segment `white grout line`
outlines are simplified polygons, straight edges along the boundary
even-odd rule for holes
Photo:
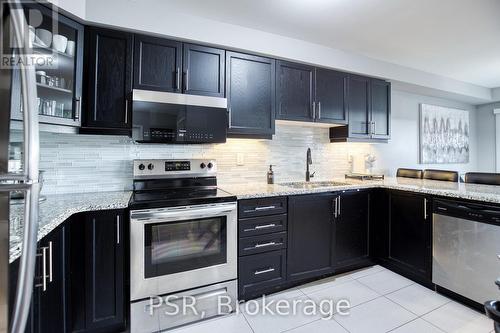
[[[296,329],[310,324],[316,322],[320,320],[322,320],[322,318],[318,318],[320,319],[317,319],[313,321],[306,323],[303,324],[296,327],[291,328],[283,331],[280,331],[280,333],[289,332]]]
[[[255,332],[252,326],[246,317],[244,313],[245,312],[240,312],[240,313],[243,317],[245,321],[250,328],[253,333],[255,333]]]

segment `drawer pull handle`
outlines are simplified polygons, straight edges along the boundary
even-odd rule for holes
[[[259,211],[268,210],[274,209],[277,207],[274,205],[270,205],[272,206],[255,207],[255,211]]]
[[[275,204],[270,206],[268,206],[256,207],[250,210],[246,210],[243,212],[247,213],[259,211],[271,210],[276,208]]]
[[[274,224],[269,224],[265,225],[255,226],[254,228],[248,229],[244,229],[245,232],[254,231],[264,229],[276,227],[276,224],[272,223]]]
[[[259,243],[254,246],[255,248],[259,248],[271,246],[277,245],[277,243],[272,241],[271,242],[263,243]]]
[[[276,224],[272,223],[272,224],[262,225],[254,226],[256,227],[252,230],[258,230],[270,228],[276,227]]]
[[[275,271],[275,268],[268,268],[268,269],[257,271],[254,272],[254,275],[258,275],[268,273]]]

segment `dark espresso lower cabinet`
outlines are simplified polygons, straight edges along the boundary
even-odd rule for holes
[[[432,219],[430,199],[426,196],[408,192],[390,191],[389,198],[388,259],[389,263],[402,274],[408,275],[411,278],[424,282],[430,282],[432,277],[432,252],[431,248],[432,234]]]
[[[115,211],[111,210],[86,213],[78,217],[71,225],[70,266],[70,305],[69,332],[119,332],[125,330],[125,303],[124,264],[125,252],[123,232],[124,228],[124,214],[122,210]]]
[[[35,269],[35,275],[30,314],[26,326],[25,332],[36,333],[51,333],[66,332],[65,317],[65,299],[67,282],[65,269],[67,264],[66,251],[65,226],[58,227],[40,241],[37,247],[37,257]],[[9,309],[12,310],[14,305],[14,293],[17,281],[20,258],[9,265],[10,303]]]
[[[335,221],[335,247],[334,254],[336,271],[341,270],[351,270],[369,264],[369,222],[370,218],[369,213],[370,191],[359,191],[355,190],[344,192],[338,196],[337,209],[337,217]]]
[[[299,281],[314,278],[326,274],[333,273],[334,267],[334,216],[333,211],[336,195],[331,193],[321,193],[323,194],[302,195],[289,197],[288,242],[287,271],[287,276],[289,281]]]
[[[67,263],[66,252],[66,238],[65,236],[66,228],[63,226],[58,228],[40,242],[39,247],[39,251],[42,259],[39,266],[41,270],[38,275],[40,277],[36,283],[35,293],[39,294],[34,298],[39,300],[35,304],[35,316],[38,326],[36,332],[43,333],[66,332],[66,327],[64,319],[65,309],[65,300],[67,280],[66,279],[66,267]],[[45,256],[45,261],[46,267],[44,276],[43,264],[44,264],[43,256]]]

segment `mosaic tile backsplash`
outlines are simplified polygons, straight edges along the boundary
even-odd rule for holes
[[[100,136],[41,133],[41,158],[40,169],[45,170],[43,194],[91,192],[130,190],[132,186],[132,160],[137,159],[161,158],[166,159],[199,158],[215,158],[218,163],[218,178],[220,184],[255,182],[265,182],[269,164],[274,164],[275,182],[298,180],[304,180],[306,153],[307,148],[311,147],[313,163],[310,167],[316,174],[315,179],[322,180],[340,177],[350,170],[348,155],[363,156],[371,152],[371,145],[360,143],[340,143],[333,144],[329,143],[328,128],[276,124],[276,133],[272,140],[229,139],[225,144],[186,145],[135,144],[129,138],[113,136]],[[238,156],[243,159],[243,165],[238,165]]]

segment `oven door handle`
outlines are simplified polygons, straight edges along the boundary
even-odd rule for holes
[[[184,207],[172,209],[168,209],[159,211],[131,211],[131,219],[134,221],[139,221],[145,223],[152,223],[159,220],[167,222],[170,221],[177,221],[197,217],[208,217],[217,216],[230,213],[236,210],[237,205],[234,203],[230,205],[209,207],[202,207],[194,209],[188,207]]]

